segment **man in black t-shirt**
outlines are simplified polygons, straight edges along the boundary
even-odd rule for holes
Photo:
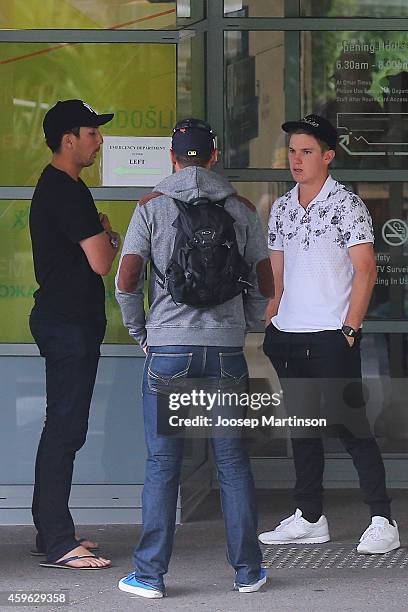
[[[58,103],[46,113],[43,124],[46,142],[53,154],[51,162],[43,171],[35,189],[30,210],[30,226],[35,274],[39,287],[34,295],[35,303],[30,316],[30,329],[46,364],[46,391],[47,395],[46,418],[38,449],[35,468],[35,483],[32,509],[34,522],[37,529],[36,554],[47,554],[47,562],[40,565],[48,567],[66,566],[79,569],[100,569],[110,565],[110,561],[96,556],[88,551],[97,545],[87,540],[78,540],[68,506],[75,454],[85,443],[90,405],[106,323],[104,302],[105,290],[101,275],[108,274],[119,247],[119,236],[112,229],[106,215],[98,214],[91,193],[79,176],[82,169],[93,164],[103,141],[99,127],[112,119],[113,114],[99,115],[81,100],[66,100]]]

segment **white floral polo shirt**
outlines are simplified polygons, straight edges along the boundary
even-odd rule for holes
[[[305,209],[300,205],[298,198],[298,185],[281,197],[276,200],[272,207],[269,220],[268,245],[270,250],[284,251],[284,290],[277,315],[272,318],[273,324],[282,331],[295,332],[311,332],[338,329],[343,325],[349,306],[352,280],[354,271],[348,252],[348,248],[358,244],[374,242],[374,238],[371,217],[363,201],[344,186],[329,176],[318,194]]]

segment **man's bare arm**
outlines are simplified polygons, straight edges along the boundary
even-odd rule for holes
[[[271,321],[272,316],[276,315],[283,294],[284,252],[275,250],[270,253],[270,261],[273,274],[275,294],[268,304],[265,315],[265,323],[267,327]]]
[[[79,243],[85,254],[92,269],[95,273],[103,276],[109,273],[114,259],[120,247],[113,247],[110,240],[110,236],[106,231],[102,231],[101,233],[82,240]]]
[[[345,320],[345,324],[351,326],[355,331],[359,329],[367,311],[370,300],[377,276],[376,264],[373,246],[371,243],[357,244],[349,248],[349,253],[354,270],[349,308]]]
[[[256,270],[258,286],[260,292],[263,297],[272,299],[275,293],[274,284],[274,279],[272,270],[270,262],[270,259],[266,258],[257,263]]]
[[[118,272],[117,286],[120,291],[126,293],[133,293],[137,291],[137,289],[141,275],[144,269],[144,260],[140,255],[134,254],[127,254],[123,256]]]

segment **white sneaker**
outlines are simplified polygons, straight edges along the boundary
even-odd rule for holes
[[[359,545],[357,547],[357,552],[364,554],[381,554],[389,552],[400,547],[399,533],[397,524],[394,520],[392,524],[384,517],[378,516],[374,516],[371,523],[361,536]]]
[[[310,523],[302,517],[302,510],[296,509],[295,514],[285,519],[272,531],[262,533],[258,536],[260,541],[264,544],[309,544],[322,543],[330,541],[330,536],[326,517],[323,514],[316,523]]]
[[[234,589],[242,593],[249,593],[258,591],[266,583],[267,579],[266,574],[266,570],[263,568],[261,568],[260,573],[260,578],[256,582],[249,584],[240,584],[234,581]]]

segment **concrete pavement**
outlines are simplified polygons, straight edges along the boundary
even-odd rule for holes
[[[132,569],[131,562],[132,549],[140,531],[140,526],[113,525],[78,528],[78,532],[100,542],[102,554],[112,559],[113,567],[107,570],[86,572],[61,569],[45,569],[38,566],[39,559],[29,556],[28,551],[34,542],[34,529],[30,527],[0,527],[1,556],[0,561],[0,590],[68,591],[70,599],[69,606],[54,605],[17,607],[0,605],[1,612],[12,610],[63,610],[123,612],[130,610],[184,611],[223,612],[321,612],[364,612],[402,612],[408,608],[408,569],[361,569],[357,568],[329,569],[272,568],[268,570],[268,583],[259,593],[242,594],[232,591],[233,572],[226,560],[224,532],[217,491],[213,491],[187,523],[177,528],[174,551],[166,582],[168,597],[161,600],[145,600],[117,590],[117,581]],[[351,547],[368,524],[368,514],[358,490],[331,490],[326,493],[326,510],[334,545],[341,543]],[[279,521],[291,512],[290,491],[258,491],[260,531],[273,528]],[[393,514],[399,524],[402,547],[408,543],[408,490],[390,491],[394,499]]]

